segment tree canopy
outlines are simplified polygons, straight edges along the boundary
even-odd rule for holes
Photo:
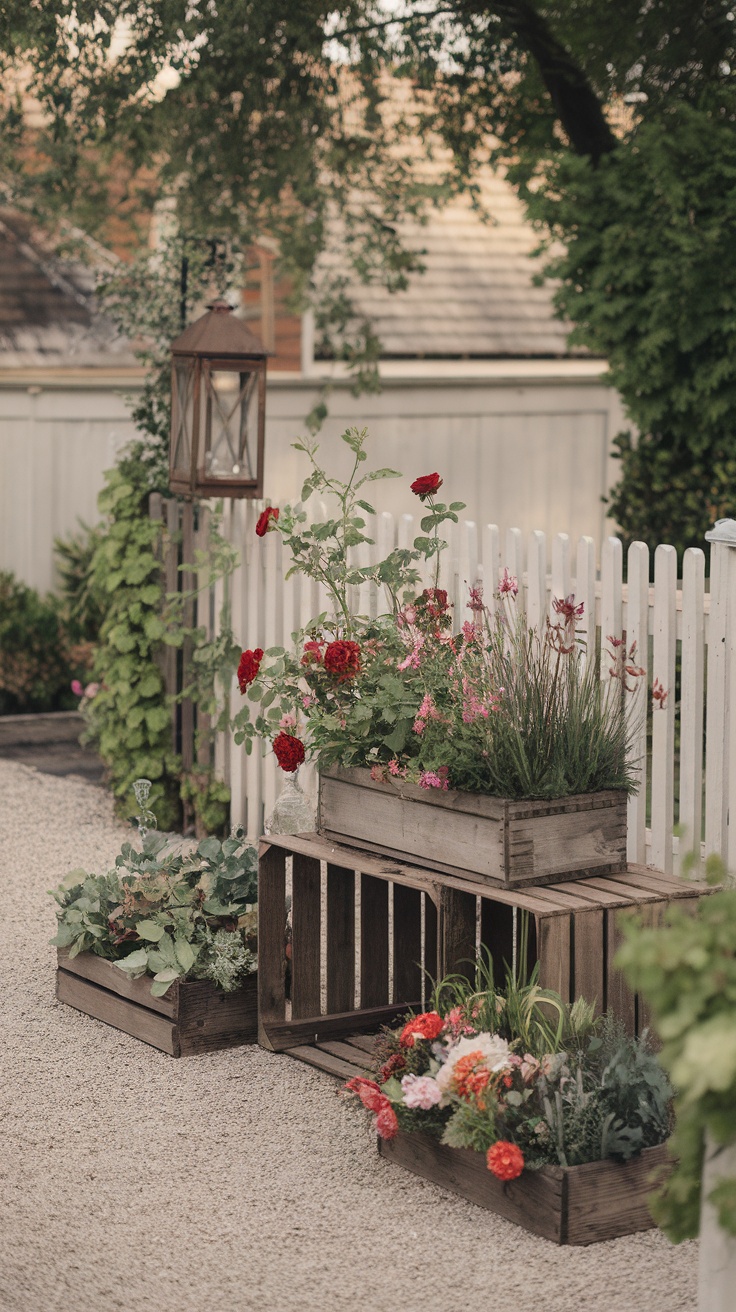
[[[486,163],[505,168],[544,236],[563,240],[565,253],[552,259],[559,309],[573,323],[575,340],[606,356],[639,438],[621,437],[622,479],[611,506],[627,537],[695,544],[716,514],[736,512],[736,270],[732,256],[736,220],[735,27],[729,0],[556,0],[417,0],[281,3],[277,0],[14,1],[0,6],[0,56],[4,90],[0,176],[15,201],[102,235],[125,219],[129,232],[158,195],[174,197],[181,231],[196,237],[231,233],[241,243],[266,232],[279,243],[282,266],[305,296],[335,213],[356,275],[400,288],[418,256],[402,246],[400,222],[459,189],[472,189],[476,169]],[[327,337],[338,326],[349,340],[350,305],[336,286],[321,321]]]

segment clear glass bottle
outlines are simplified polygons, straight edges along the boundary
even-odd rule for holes
[[[298,780],[298,771],[286,775],[283,787],[272,812],[265,822],[265,834],[296,834],[316,831],[316,809],[303,791]]]

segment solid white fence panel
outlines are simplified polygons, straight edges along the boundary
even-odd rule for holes
[[[458,555],[459,562],[457,603],[454,617],[456,631],[460,629],[464,621],[470,617],[468,610],[469,590],[476,582],[478,566],[478,537],[476,523],[465,521],[458,525],[459,550]]]
[[[659,545],[655,552],[654,613],[652,684],[653,692],[652,729],[652,796],[651,861],[655,867],[669,873],[673,871],[674,784],[675,700],[677,596],[677,552],[673,546]],[[653,696],[658,689],[661,694],[659,700]]]
[[[388,557],[397,544],[396,539],[396,525],[393,516],[388,512],[382,512],[377,518],[376,522],[375,545],[373,549],[373,561],[377,564]],[[384,614],[390,611],[392,602],[385,586],[379,584],[374,587],[374,615]]]
[[[679,849],[694,852],[699,866],[702,834],[703,786],[703,746],[705,645],[704,634],[705,554],[698,547],[685,550],[683,561],[680,734],[679,755],[679,824],[681,831]]]
[[[575,599],[577,604],[583,603],[583,613],[577,625],[579,636],[585,644],[587,662],[595,659],[596,651],[596,553],[594,540],[588,536],[582,536],[578,543],[576,556]]]
[[[634,653],[634,663],[645,670],[645,676],[628,680],[632,691],[626,692],[628,721],[630,729],[630,759],[636,766],[639,790],[628,798],[628,834],[627,849],[628,861],[646,865],[647,850],[646,833],[647,786],[647,739],[649,624],[649,547],[640,541],[630,544],[627,556],[627,585],[628,593],[625,622],[627,651]]]
[[[526,612],[530,628],[538,629],[543,623],[547,610],[546,545],[545,533],[535,530],[529,537],[527,575],[527,599]]]

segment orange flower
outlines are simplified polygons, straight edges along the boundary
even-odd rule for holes
[[[514,1179],[521,1175],[525,1165],[523,1154],[516,1144],[504,1141],[498,1141],[487,1150],[486,1159],[488,1168],[499,1180],[508,1181]]]
[[[475,1099],[480,1110],[485,1110],[485,1101],[482,1096],[490,1079],[490,1071],[484,1063],[484,1057],[482,1052],[478,1050],[469,1053],[457,1060],[453,1073],[453,1081],[458,1096],[468,1101]]]

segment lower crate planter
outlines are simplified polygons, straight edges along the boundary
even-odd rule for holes
[[[621,789],[546,800],[511,800],[467,792],[427,790],[397,778],[389,783],[372,779],[369,769],[333,767],[320,773],[319,796],[319,831],[326,839],[355,846],[445,873],[459,873],[477,882],[511,888],[613,874],[627,869],[627,795]]]
[[[585,1245],[642,1231],[655,1227],[646,1202],[652,1190],[651,1173],[668,1161],[666,1145],[649,1148],[625,1164],[610,1159],[572,1167],[546,1166],[537,1171],[524,1171],[518,1179],[502,1183],[487,1170],[484,1155],[473,1150],[449,1148],[423,1132],[399,1133],[393,1140],[377,1140],[380,1156],[495,1213],[529,1231],[559,1244]]]
[[[175,1058],[257,1042],[257,977],[252,974],[237,991],[230,993],[219,992],[210,981],[176,981],[162,998],[151,996],[151,978],[147,976],[131,979],[113,963],[88,952],[71,959],[65,950],[59,950],[57,956],[56,996],[60,1001],[129,1034]]]

